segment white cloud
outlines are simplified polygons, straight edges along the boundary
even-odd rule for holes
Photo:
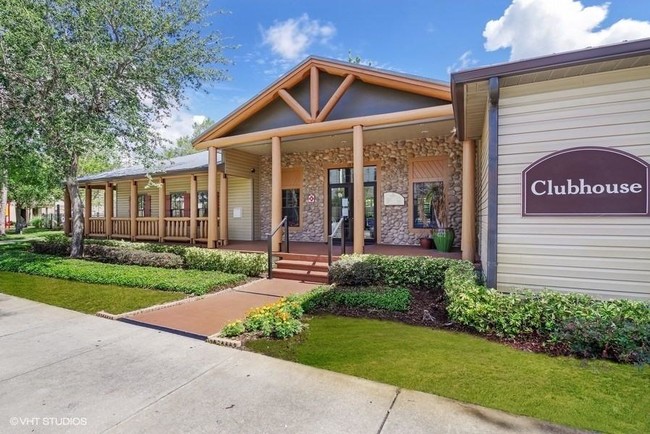
[[[336,29],[334,25],[330,23],[322,24],[317,20],[310,19],[306,13],[298,18],[290,18],[285,21],[277,21],[267,29],[262,29],[263,43],[270,46],[272,51],[284,60],[290,61],[294,61],[304,56],[307,50],[313,43],[317,42],[323,44],[327,43],[336,33]]]
[[[643,38],[650,37],[650,22],[627,19],[620,20],[608,27],[600,28],[608,13],[609,3],[585,7],[579,0],[514,0],[498,20],[492,20],[487,23],[483,35],[486,39],[484,46],[487,51],[493,51],[503,48],[511,48],[510,60],[514,60],[561,52]]]
[[[466,69],[478,63],[478,61],[471,56],[472,52],[469,50],[463,53],[457,60],[453,65],[447,67],[447,74],[450,74],[452,72],[461,70]]]
[[[207,119],[206,115],[194,114],[182,109],[176,109],[161,122],[154,124],[154,130],[160,134],[162,138],[174,143],[181,137],[186,136],[191,136],[193,133],[193,123],[200,123]]]

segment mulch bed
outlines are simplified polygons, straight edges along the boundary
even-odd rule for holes
[[[443,294],[430,291],[411,290],[412,299],[409,310],[405,312],[399,312],[376,309],[355,308],[335,305],[325,308],[321,308],[311,313],[318,314],[331,314],[341,316],[396,321],[412,325],[428,327],[439,329],[468,333],[510,346],[517,349],[530,352],[545,353],[551,355],[569,355],[568,348],[557,345],[551,345],[545,342],[541,336],[529,336],[525,338],[502,338],[495,335],[489,335],[481,334],[470,328],[453,322],[448,318]]]

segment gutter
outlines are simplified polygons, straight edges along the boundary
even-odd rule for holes
[[[499,135],[498,120],[499,88],[499,77],[490,77],[488,83],[488,129],[489,133],[488,146],[488,219],[487,242],[487,260],[486,283],[489,288],[496,288],[497,280],[497,258],[498,214],[498,141]]]

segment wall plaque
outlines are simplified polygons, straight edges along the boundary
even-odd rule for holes
[[[650,215],[649,202],[650,164],[634,155],[615,149],[603,147],[580,147],[559,151],[546,156],[534,162],[522,172],[522,216],[646,216]]]
[[[387,192],[385,193],[384,194],[384,205],[387,206],[403,206],[405,202],[404,198],[401,194],[393,192]]]

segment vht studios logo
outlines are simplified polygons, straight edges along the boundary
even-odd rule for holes
[[[526,168],[522,174],[522,216],[586,216],[591,215],[646,216],[650,215],[649,203],[650,165],[643,160],[620,150],[601,147],[581,147],[560,151],[541,158]]]

